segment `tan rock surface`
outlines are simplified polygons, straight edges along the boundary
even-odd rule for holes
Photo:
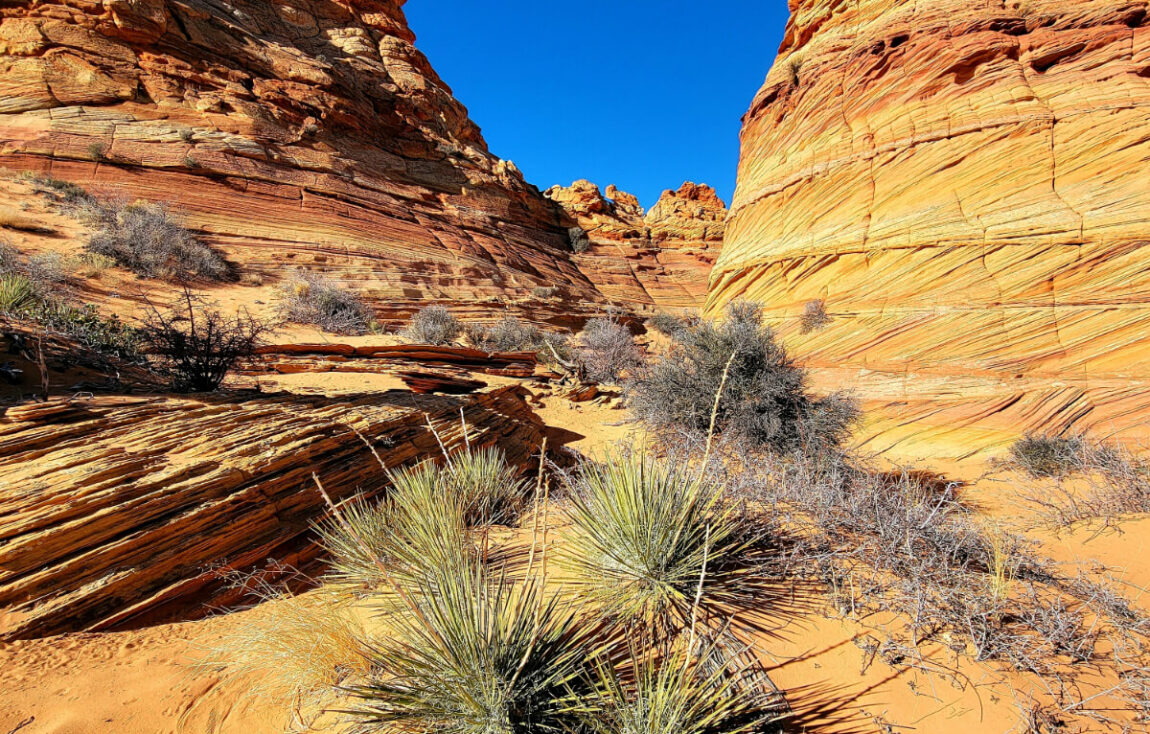
[[[577,308],[592,308],[604,299],[570,261],[569,241],[555,208],[509,163],[489,154],[479,130],[415,46],[398,0],[257,2],[76,0],[55,4],[25,0],[0,7],[0,167],[44,172],[100,190],[169,201],[186,213],[189,224],[249,273],[275,278],[298,266],[327,271],[360,289],[380,306],[380,318],[405,314],[424,301],[458,301],[489,310],[542,286],[563,285]]]
[[[575,262],[600,291],[625,308],[656,308],[662,310],[701,307],[704,301],[710,270],[718,254],[723,238],[726,207],[711,187],[687,182],[676,191],[666,190],[651,211],[645,213],[636,197],[611,185],[603,192],[593,183],[582,179],[567,187],[555,186],[545,192],[546,196],[560,205],[574,224],[586,234],[587,250],[574,256]]]
[[[722,254],[713,272],[709,310],[744,296],[761,302],[822,386],[852,386],[876,413],[870,446],[906,453],[960,455],[1000,445],[1026,431],[1085,430],[1134,438],[1150,416],[1149,269],[1150,213],[1150,28],[1146,2],[1122,0],[1045,0],[997,5],[988,3],[791,0],[792,16],[777,61],[745,118],[738,185]],[[824,329],[801,335],[796,322],[805,304],[821,298],[834,321]]]
[[[385,479],[364,439],[372,444],[389,467],[426,459],[440,450],[430,422],[449,451],[463,444],[461,410],[473,445],[501,445],[512,463],[524,465],[543,441],[543,427],[514,385],[467,397],[416,396],[404,391],[370,392],[332,397],[291,394],[214,395],[201,398],[99,398],[89,402],[80,416],[38,418],[18,412],[0,422],[0,639],[115,627],[130,619],[178,610],[183,618],[205,611],[203,602],[224,585],[218,571],[256,568],[271,559],[304,562],[316,555],[309,524],[325,515],[325,504],[311,480],[314,471],[337,501],[361,492],[370,495],[384,488]]]

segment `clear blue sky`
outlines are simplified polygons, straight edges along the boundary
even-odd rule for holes
[[[563,0],[408,0],[405,10],[419,46],[480,127],[493,153],[517,163],[529,181],[542,188],[586,178],[605,188],[610,182],[634,194],[649,208],[665,188],[676,188],[685,180],[712,184],[729,205],[734,188],[740,119],[763,81],[777,51],[788,15],[785,0]]]

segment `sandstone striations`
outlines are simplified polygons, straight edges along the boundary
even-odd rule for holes
[[[224,571],[246,571],[273,560],[305,561],[316,556],[309,525],[326,514],[325,504],[311,479],[314,471],[336,501],[361,493],[372,495],[386,483],[369,443],[390,468],[439,454],[439,438],[450,452],[463,444],[461,415],[473,445],[501,445],[512,462],[523,466],[543,441],[543,427],[527,405],[518,386],[510,386],[468,397],[415,396],[399,391],[332,398],[286,394],[188,398],[99,398],[68,414],[13,408],[0,423],[0,610],[0,639],[113,627],[138,617],[177,612],[183,617],[204,611],[203,603],[224,588]]]
[[[568,187],[555,186],[544,193],[562,207],[576,228],[573,238],[580,253],[574,259],[580,268],[602,293],[625,307],[691,308],[703,306],[710,271],[721,247],[727,210],[712,187],[686,182],[676,191],[666,190],[650,212],[645,212],[636,197],[611,185],[603,192],[593,183],[581,179]]]
[[[922,454],[942,450],[956,456],[1004,442],[1025,431],[1093,431],[1131,437],[1150,415],[1150,256],[1150,20],[1142,0],[1044,0],[1005,3],[791,0],[792,17],[776,63],[745,117],[738,185],[722,254],[712,275],[710,311],[742,296],[762,302],[821,385],[852,385],[878,414],[872,446]],[[803,335],[797,316],[814,300],[823,300],[833,322]]]
[[[189,224],[249,274],[275,278],[295,267],[323,270],[354,285],[378,305],[380,318],[405,314],[424,301],[459,301],[478,311],[530,294],[534,288],[562,284],[574,303],[595,306],[604,298],[570,261],[570,243],[558,211],[510,163],[494,157],[465,111],[414,45],[399,0],[182,1],[144,0],[70,0],[54,3],[25,0],[0,5],[0,167],[43,172],[90,187],[171,202],[185,212]]]

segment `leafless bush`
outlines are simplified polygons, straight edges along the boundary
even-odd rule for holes
[[[821,299],[811,301],[805,304],[804,309],[800,317],[800,326],[802,333],[806,334],[823,328],[831,323],[832,319],[826,311],[825,302]]]
[[[59,289],[67,284],[69,280],[67,263],[64,257],[58,253],[42,253],[29,258],[26,267],[26,273],[30,279],[43,285],[46,289],[51,290]]]
[[[1150,467],[1132,453],[1118,446],[1092,442],[1081,436],[1062,438],[1028,436],[1013,444],[1007,466],[1017,466],[1036,480],[1052,480],[1024,488],[1021,493],[1024,500],[1034,508],[1043,523],[1056,528],[1066,527],[1080,521],[1100,519],[1109,522],[1122,515],[1150,512]],[[1061,480],[1071,474],[1081,474],[1081,480],[1069,486]]]
[[[213,309],[205,307],[204,303],[185,289],[181,298],[165,313],[150,303],[139,333],[149,360],[158,371],[170,374],[173,389],[182,392],[199,392],[216,390],[238,361],[251,356],[260,344],[269,327],[246,312],[239,312],[233,317],[228,317]]]
[[[415,314],[401,335],[410,341],[423,344],[438,345],[450,344],[457,338],[463,330],[462,324],[450,312],[444,305],[434,305],[423,308]]]
[[[95,229],[86,246],[89,252],[106,256],[143,277],[159,277],[180,280],[199,277],[217,280],[227,277],[229,270],[223,258],[211,248],[194,237],[164,203],[128,202],[113,199],[101,201],[92,199],[83,207]]]
[[[285,320],[296,323],[315,325],[327,331],[339,334],[363,334],[370,328],[372,321],[372,310],[356,293],[344,289],[328,278],[316,273],[301,271],[295,274],[280,288],[278,309]]]
[[[590,249],[592,244],[585,230],[579,227],[572,227],[568,229],[568,236],[571,246],[572,251],[579,254],[585,253]]]
[[[810,395],[804,370],[797,366],[776,339],[772,330],[763,323],[758,305],[736,302],[728,310],[727,317],[719,323],[700,320],[675,333],[670,351],[637,377],[629,387],[631,409],[637,417],[661,433],[706,433],[710,428],[715,399],[719,395],[715,429],[729,438],[739,440],[749,447],[766,447],[782,453],[800,450],[816,453],[842,444],[860,414],[853,401],[838,393],[822,399]]]
[[[596,382],[616,382],[621,375],[638,367],[643,363],[642,354],[629,329],[612,317],[594,319],[588,322],[577,338],[576,356],[580,371],[586,379]]]
[[[549,299],[553,298],[559,294],[560,290],[557,286],[539,286],[532,289],[532,294],[536,297],[542,299]]]

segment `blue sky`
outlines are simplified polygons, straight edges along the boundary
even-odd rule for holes
[[[564,0],[409,0],[405,9],[419,47],[470,112],[495,155],[515,161],[529,181],[544,189],[585,177],[605,188],[610,182],[634,194],[649,208],[665,188],[676,188],[685,180],[710,183],[729,205],[737,166],[739,121],[765,77],[779,45],[788,14],[784,0]]]

